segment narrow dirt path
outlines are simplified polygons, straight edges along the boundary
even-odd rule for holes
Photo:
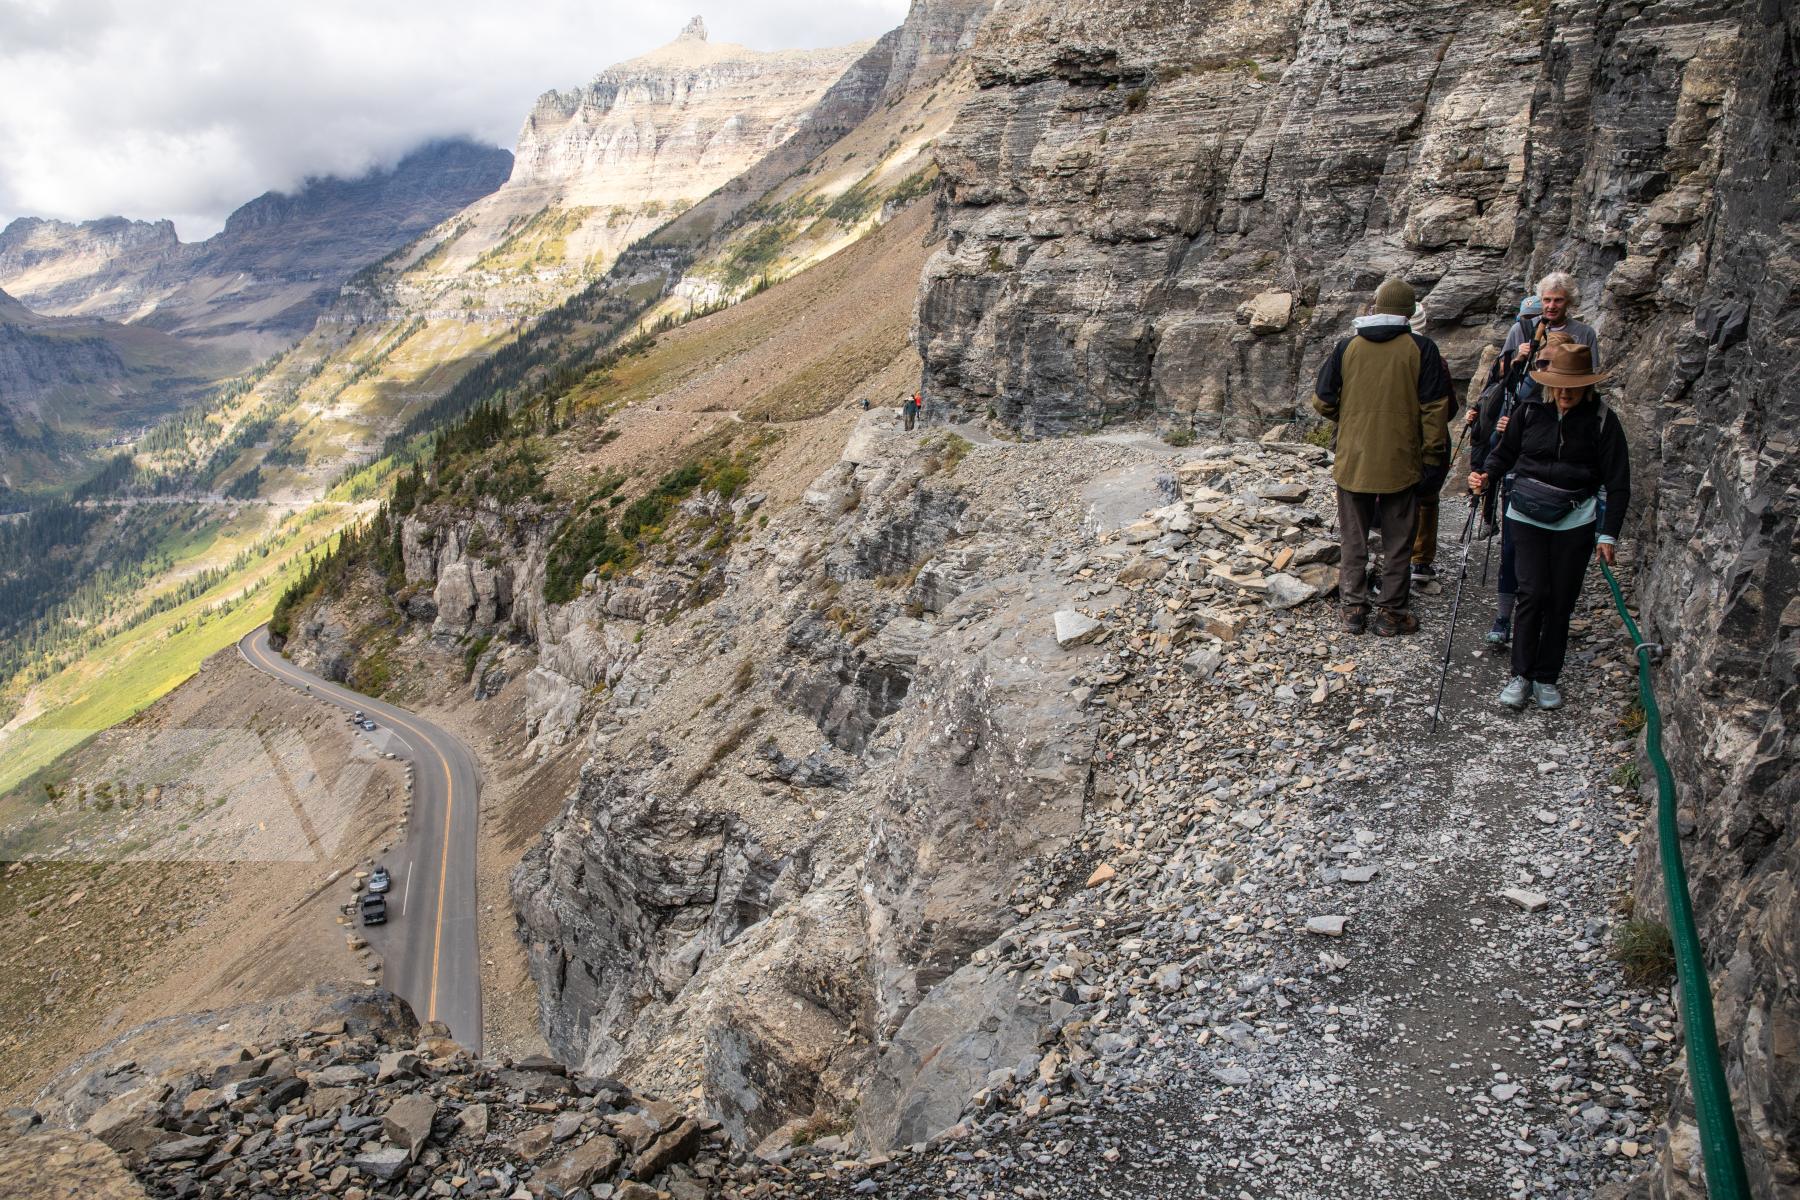
[[[1632,739],[1619,722],[1632,698],[1630,666],[1597,574],[1590,575],[1564,680],[1569,705],[1560,713],[1513,713],[1494,704],[1509,665],[1483,642],[1493,608],[1476,547],[1454,643],[1442,724],[1433,736],[1428,721],[1455,582],[1463,502],[1445,502],[1440,592],[1414,598],[1425,631],[1407,639],[1342,634],[1333,603],[1264,614],[1218,650],[1155,650],[1169,583],[1129,583],[1135,552],[1101,538],[1088,559],[1125,647],[1101,663],[1113,690],[1101,740],[1118,799],[1095,807],[1077,886],[1096,857],[1119,871],[1116,882],[1080,890],[1017,940],[1007,964],[1025,991],[1076,1023],[1052,1045],[1080,1077],[1041,1119],[909,1159],[901,1169],[917,1195],[1128,1196],[1263,1198],[1590,1197],[1644,1169],[1663,1102],[1662,1073],[1680,1049],[1667,989],[1630,985],[1611,952],[1646,807],[1627,771]],[[1241,495],[1288,468],[1252,449],[1220,488]],[[1322,528],[1328,490],[1320,478],[1312,503]],[[1308,696],[1314,679],[1346,683]]]

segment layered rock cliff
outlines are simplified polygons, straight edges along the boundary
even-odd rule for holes
[[[411,309],[450,286],[480,294],[474,316],[496,308],[536,310],[604,274],[626,247],[661,227],[762,160],[806,125],[810,115],[839,77],[868,49],[867,43],[822,50],[762,52],[708,40],[703,21],[696,17],[672,43],[607,69],[582,88],[545,92],[524,122],[517,143],[515,169],[505,188],[460,215],[427,266],[399,282],[397,296]]]
[[[1429,331],[1463,378],[1531,281],[1549,268],[1571,271],[1617,377],[1609,395],[1628,423],[1638,476],[1639,580],[1651,625],[1671,648],[1660,674],[1692,837],[1687,842],[1753,1180],[1770,1195],[1800,1179],[1794,883],[1795,706],[1794,437],[1794,16],[1781,7],[1725,1],[1674,6],[1570,0],[1520,10],[1464,2],[1422,7],[1294,2],[1249,10],[1207,4],[1031,3],[1007,6],[986,26],[974,53],[982,88],[942,148],[945,244],[924,274],[918,333],[931,412],[995,417],[1028,432],[1089,428],[1122,416],[1247,432],[1295,417],[1322,354],[1383,275],[1402,275],[1418,288]],[[1699,1161],[1688,1119],[1679,1113],[1664,1191],[1694,1195]],[[1641,899],[1658,912],[1648,850]]]
[[[1532,94],[1520,81],[1534,72],[1544,25],[1530,12],[1478,4],[1366,9],[1289,1],[1270,6],[1021,3],[995,14],[973,52],[981,88],[941,148],[947,241],[923,280],[919,339],[928,391],[946,413],[995,414],[1026,430],[1090,428],[1119,417],[1152,414],[1179,425],[1248,433],[1291,412],[1323,350],[1383,276],[1402,273],[1432,293],[1426,302],[1453,366],[1466,374],[1496,312],[1514,302],[1528,247],[1516,239]],[[1251,325],[1247,305],[1261,297],[1262,317]]]
[[[555,187],[567,204],[638,204],[652,198],[697,200],[793,135],[819,97],[867,47],[865,43],[826,50],[758,52],[734,44],[709,42],[703,20],[695,17],[672,43],[603,71],[584,87],[542,95],[519,134],[512,188]],[[620,171],[620,166],[651,159],[651,168]]]
[[[0,233],[0,285],[40,312],[143,323],[183,335],[227,340],[239,347],[246,362],[303,334],[352,273],[386,255],[506,181],[512,165],[508,152],[459,139],[429,144],[388,167],[353,180],[311,179],[295,194],[268,193],[235,210],[220,233],[200,243],[180,243],[170,222],[136,222],[115,218],[77,224],[21,217]]]

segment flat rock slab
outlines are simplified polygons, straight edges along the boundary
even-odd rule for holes
[[[1368,883],[1378,874],[1378,868],[1374,866],[1353,866],[1344,868],[1341,872],[1341,877],[1344,881],[1354,883]]]
[[[541,1177],[565,1194],[610,1177],[622,1161],[623,1156],[619,1143],[611,1137],[597,1136],[570,1151],[544,1171]]]
[[[1323,915],[1309,918],[1306,923],[1307,932],[1323,936],[1338,937],[1344,934],[1347,917],[1340,915]]]
[[[163,1162],[182,1160],[197,1160],[205,1157],[218,1139],[210,1136],[179,1136],[159,1143],[151,1149],[148,1156],[152,1161]]]
[[[1549,907],[1550,899],[1542,894],[1518,888],[1510,888],[1501,893],[1503,900],[1529,913],[1534,913]]]
[[[436,1104],[429,1096],[411,1095],[397,1099],[383,1116],[382,1126],[385,1136],[397,1145],[416,1152],[431,1136],[432,1125],[436,1115]]]
[[[1264,600],[1269,607],[1280,609],[1292,608],[1317,596],[1319,592],[1316,587],[1291,575],[1279,572],[1267,576],[1264,581]]]
[[[351,1163],[356,1169],[379,1180],[390,1181],[404,1173],[411,1164],[410,1150],[395,1146],[386,1146],[358,1155]]]
[[[1053,617],[1055,636],[1059,647],[1069,649],[1092,641],[1102,633],[1105,627],[1101,621],[1074,610],[1058,610]]]

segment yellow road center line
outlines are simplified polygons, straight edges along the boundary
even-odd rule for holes
[[[447,757],[431,738],[410,723],[401,718],[386,714],[389,720],[412,733],[437,756],[443,769],[446,786],[446,802],[438,895],[435,918],[433,956],[427,1020],[436,1020],[442,930],[451,822],[454,810],[454,778]],[[277,665],[267,654],[259,650],[257,656],[278,676],[288,673],[283,670],[284,664]]]

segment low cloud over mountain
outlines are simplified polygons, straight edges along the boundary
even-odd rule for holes
[[[464,134],[495,145],[511,145],[519,118],[548,80],[585,78],[606,65],[659,45],[697,11],[695,0],[621,6],[554,0],[524,10],[460,0],[431,4],[416,0],[373,6],[333,0],[297,7],[245,6],[218,0],[188,0],[147,6],[91,0],[68,4],[29,0],[0,9],[0,222],[24,215],[81,220],[107,215],[173,219],[184,241],[207,237],[245,196],[294,188],[310,175],[353,176],[396,159],[429,137]],[[838,45],[883,32],[905,15],[906,0],[846,0],[823,9],[805,0],[748,0],[705,13],[715,38],[761,48]]]

